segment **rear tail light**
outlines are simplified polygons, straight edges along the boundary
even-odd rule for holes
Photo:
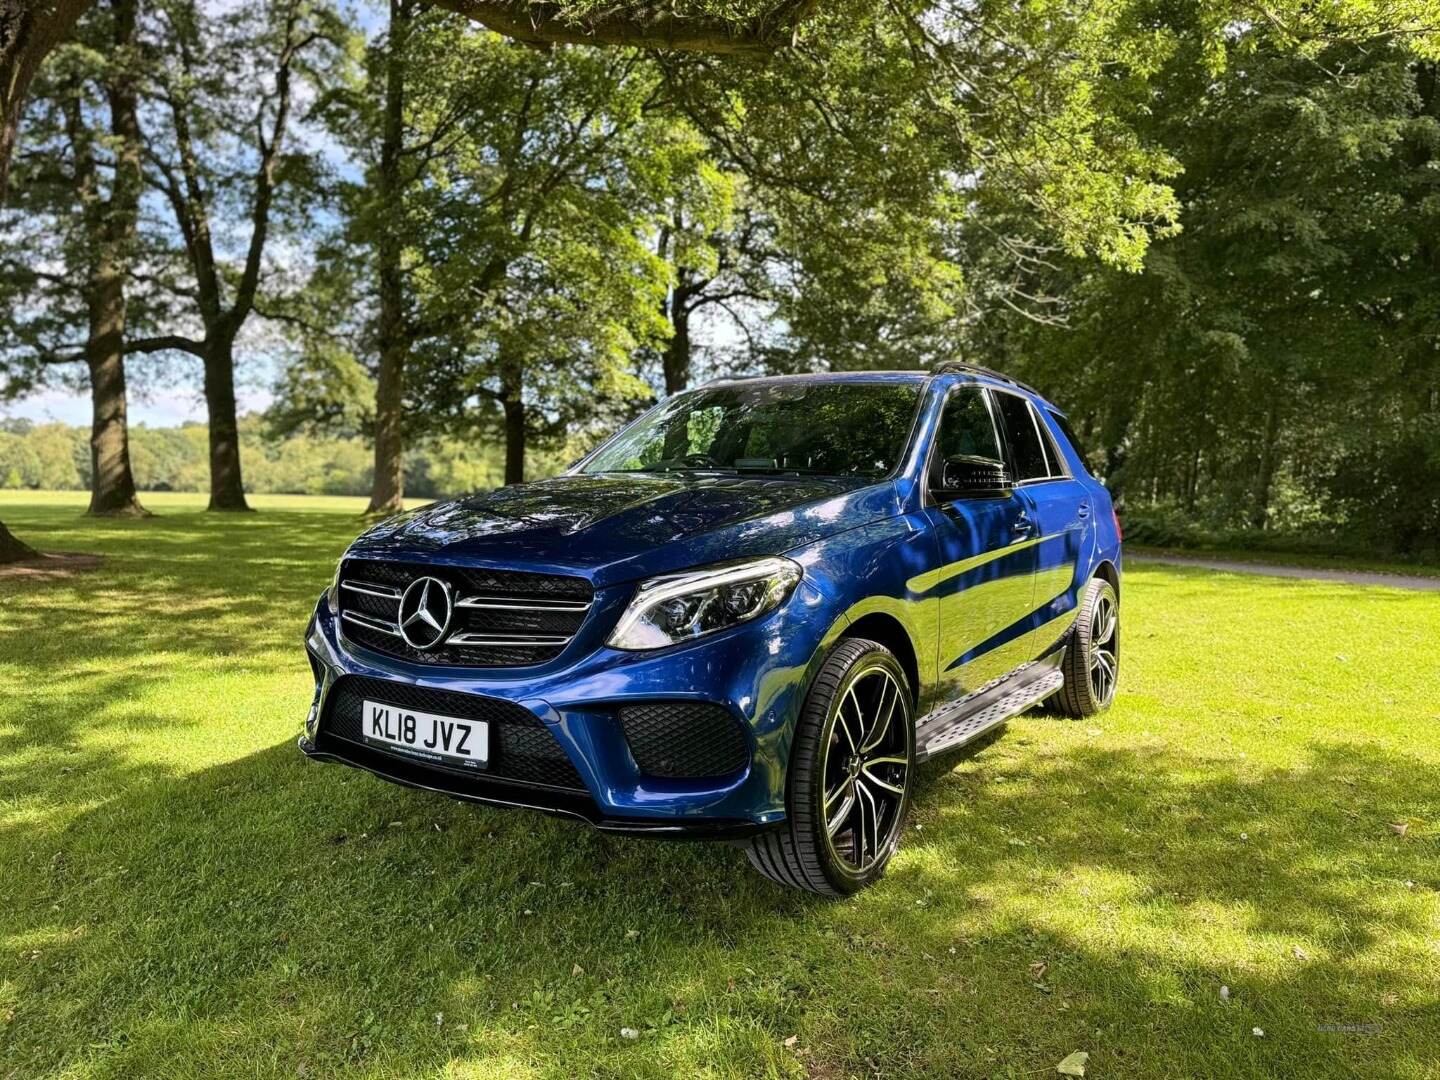
[[[1123,529],[1117,512],[1112,505],[1112,518],[1114,523],[1117,539],[1123,540]]]

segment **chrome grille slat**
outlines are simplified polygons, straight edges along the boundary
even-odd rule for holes
[[[346,559],[340,571],[339,605],[344,636],[351,643],[414,663],[451,667],[523,667],[545,663],[558,657],[578,635],[593,606],[593,591],[588,581],[578,576],[455,565],[401,562],[382,559]],[[408,586],[426,576],[444,581],[453,599],[452,618],[447,635],[438,643],[419,648],[401,631],[397,621]]]
[[[386,623],[380,620],[346,611],[342,613],[342,618],[363,627],[399,638],[401,636],[398,629],[394,623]]]
[[[551,600],[530,597],[520,598],[513,598],[498,596],[465,596],[456,601],[456,608],[569,612],[577,613],[586,611],[591,607],[590,603],[575,601]]]
[[[389,586],[381,585],[359,580],[342,580],[340,584],[342,588],[367,595],[374,596],[386,599],[401,600],[402,591]]]
[[[491,646],[526,645],[537,646],[564,646],[574,637],[512,635],[469,633],[451,634],[446,644],[461,645]]]

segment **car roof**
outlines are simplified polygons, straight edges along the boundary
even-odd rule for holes
[[[948,378],[958,382],[973,382],[1029,396],[1045,408],[1058,411],[1039,391],[1003,373],[979,366],[958,363],[939,366],[936,370],[873,370],[814,372],[780,375],[738,376],[715,378],[693,389],[725,385],[803,382],[923,384],[937,378]]]
[[[784,375],[735,376],[717,378],[703,383],[703,387],[742,383],[835,382],[877,382],[900,383],[923,383],[931,377],[929,372],[918,370],[897,370],[881,371],[859,370],[851,371],[809,372]]]

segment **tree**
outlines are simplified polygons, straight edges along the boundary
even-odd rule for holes
[[[702,140],[694,166],[681,174],[694,178],[661,209],[656,253],[668,263],[670,280],[661,310],[668,332],[656,358],[665,394],[673,394],[690,386],[699,364],[719,362],[736,369],[763,364],[772,333],[767,332],[781,289],[785,260],[775,245],[775,222],[755,198],[744,176],[711,160]],[[702,345],[699,335],[707,329],[712,340]]]
[[[406,178],[402,175],[403,157],[416,150],[405,145],[405,85],[409,67],[407,51],[414,11],[412,0],[390,0],[390,20],[384,60],[385,95],[375,205],[371,209],[377,234],[376,253],[379,307],[376,327],[379,368],[376,395],[374,446],[374,485],[367,514],[391,514],[403,509],[403,419],[405,366],[415,330],[407,302],[402,262],[403,239],[398,224],[404,213]]]
[[[340,202],[346,218],[307,297],[331,313],[308,318],[312,331],[298,334],[299,354],[284,376],[273,417],[282,424],[351,423],[358,411],[324,406],[324,385],[360,363],[376,372],[376,485],[371,512],[389,512],[400,505],[403,443],[434,430],[471,435],[494,425],[509,446],[508,478],[519,478],[532,443],[563,441],[572,422],[602,423],[610,402],[647,394],[627,369],[637,348],[664,333],[660,312],[667,268],[655,249],[679,250],[663,237],[659,217],[684,200],[688,220],[722,221],[729,185],[709,165],[704,142],[660,101],[664,89],[655,66],[634,52],[559,48],[548,53],[522,48],[437,10],[414,15],[397,3],[389,33],[372,46],[366,85],[333,94],[323,109],[331,129],[365,168],[362,181],[343,185]],[[363,302],[330,290],[346,274],[356,275]]]
[[[429,224],[422,236],[425,288],[420,298],[423,322],[436,329],[420,351],[422,412],[448,417],[453,428],[473,428],[477,407],[504,431],[507,484],[523,480],[528,446],[533,439],[554,440],[571,431],[579,416],[604,424],[607,405],[647,395],[629,367],[636,348],[663,332],[659,311],[667,274],[653,247],[659,208],[680,185],[676,176],[693,165],[693,139],[678,138],[673,119],[660,108],[663,84],[653,66],[637,53],[562,48],[543,53],[455,26],[447,51],[480,76],[464,109],[457,112],[455,150],[430,162],[433,178],[417,196],[420,216]]]
[[[695,0],[666,5],[644,0],[441,0],[441,5],[512,38],[535,45],[566,43],[712,53],[769,54],[794,41],[823,7],[818,0]],[[1305,0],[1279,0],[1262,6],[1253,0],[1230,0],[1204,6],[1212,54],[1223,52],[1224,33],[1231,27],[1262,21],[1301,47],[1318,48],[1327,40],[1401,35],[1412,39],[1423,56],[1440,57],[1440,29],[1434,18],[1433,0],[1390,0],[1378,6],[1371,0],[1338,0],[1321,6]],[[0,201],[4,195],[8,157],[26,90],[42,60],[65,36],[93,0],[0,0]],[[1122,7],[1120,14],[1139,29],[1151,22],[1143,5],[1137,2],[1133,10]],[[922,32],[929,15],[923,11],[910,17]]]
[[[1145,143],[1119,110],[1142,94],[1150,65],[1170,48],[1166,39],[1139,42],[1120,14],[1082,3],[1049,5],[1043,20],[1007,5],[851,1],[815,11],[799,44],[764,62],[697,56],[662,57],[671,91],[727,171],[743,176],[745,216],[755,230],[740,261],[742,327],[751,358],[777,369],[921,366],[953,355],[967,317],[968,268],[976,261],[964,224],[993,202],[1020,205],[1048,243],[1112,264],[1132,267],[1152,237],[1172,229],[1177,207],[1165,183],[1174,166],[1161,147]]]
[[[12,150],[29,88],[47,55],[66,37],[94,0],[0,0],[0,206],[5,204]]]
[[[69,364],[85,363],[93,409],[90,514],[142,515],[131,468],[126,413],[127,290],[132,278],[141,187],[135,0],[115,0],[86,20],[81,39],[61,52],[43,79],[42,100],[31,110],[32,122],[22,160],[19,206],[11,214],[9,241],[0,251],[5,283],[0,289],[0,304],[9,314],[3,347],[9,358],[9,393],[23,392]],[[72,344],[77,324],[89,327],[82,343]]]
[[[169,203],[181,242],[175,254],[188,282],[177,291],[190,301],[185,314],[196,325],[196,332],[166,334],[134,345],[144,351],[181,351],[202,360],[209,425],[211,476],[210,510],[246,510],[236,415],[234,354],[237,339],[257,304],[277,201],[286,186],[301,183],[313,166],[304,154],[286,151],[298,80],[331,60],[340,30],[330,10],[303,0],[281,0],[218,14],[201,11],[193,0],[175,0],[159,7],[149,40],[158,65],[148,88],[154,108],[145,155],[147,181]],[[244,206],[244,238],[230,261],[225,214]]]
[[[1235,41],[1235,55],[1218,78],[1182,52],[1158,77],[1152,136],[1173,148],[1184,168],[1176,189],[1186,208],[1186,230],[1151,247],[1138,277],[1058,257],[1026,276],[1025,291],[1062,297],[1063,325],[1041,325],[999,312],[977,325],[970,339],[987,354],[1047,387],[1072,406],[1078,428],[1101,448],[1097,459],[1129,507],[1175,507],[1188,519],[1224,529],[1342,528],[1386,548],[1440,546],[1440,490],[1440,245],[1440,210],[1432,180],[1440,139],[1440,98],[1436,66],[1393,39],[1345,43],[1305,52],[1264,26]],[[1199,32],[1185,38],[1187,51],[1204,47]]]
[[[343,195],[347,220],[338,259],[349,262],[361,259],[372,279],[363,286],[373,305],[367,334],[373,346],[376,375],[373,415],[374,484],[366,514],[389,515],[403,508],[406,425],[406,367],[419,333],[412,280],[415,240],[410,225],[410,202],[432,155],[443,153],[457,116],[433,110],[449,97],[462,102],[473,73],[455,66],[442,52],[427,48],[424,33],[449,17],[425,12],[418,0],[389,0],[387,33],[369,46],[364,85],[332,94],[325,110],[330,128],[365,167],[363,182],[347,185]]]

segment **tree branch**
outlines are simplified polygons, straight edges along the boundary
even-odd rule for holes
[[[229,314],[231,322],[238,326],[252,308],[258,284],[264,247],[268,233],[270,208],[274,193],[276,165],[286,130],[291,103],[291,68],[297,52],[316,38],[313,34],[297,43],[294,39],[297,13],[293,4],[287,12],[285,28],[285,43],[278,58],[276,76],[276,111],[270,140],[265,139],[262,127],[257,118],[257,138],[261,159],[256,173],[251,235],[244,267]]]
[[[204,356],[204,343],[178,334],[170,334],[132,340],[125,343],[125,352],[130,353],[142,353],[146,354],[165,351],[180,351],[199,357]]]
[[[658,12],[651,16],[609,13],[592,20],[569,20],[558,4],[541,0],[437,0],[438,4],[517,41],[540,46],[567,44],[632,47],[672,51],[718,53],[769,53],[792,43],[798,26],[818,7],[818,0],[779,0],[764,17],[735,21]]]

